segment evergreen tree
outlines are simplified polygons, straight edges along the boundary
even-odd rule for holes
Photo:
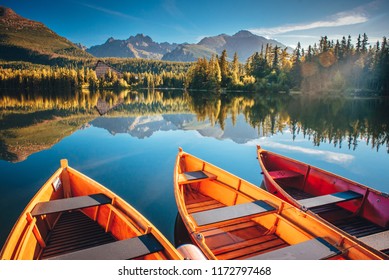
[[[349,56],[352,54],[353,46],[351,42],[352,40],[351,41],[351,37],[349,34],[347,42],[346,54]]]
[[[343,36],[341,42],[341,44],[339,52],[339,60],[344,60],[345,56],[346,56],[348,51],[347,50],[347,41],[345,37],[346,36]]]
[[[213,54],[208,64],[207,75],[207,88],[210,89],[219,89],[220,87],[221,79],[222,81],[221,71],[217,57],[214,55]]]
[[[364,53],[368,52],[367,51],[367,47],[369,43],[368,42],[368,38],[365,32],[363,35],[363,36],[361,44],[361,51]]]
[[[219,64],[221,75],[221,87],[227,87],[228,85],[229,78],[228,67],[227,55],[227,51],[224,49],[222,52],[222,53],[219,60]]]
[[[234,55],[232,63],[232,84],[234,85],[238,85],[240,81],[240,65],[237,52],[235,52]]]
[[[313,49],[311,45],[310,46],[309,44],[307,53],[306,57],[306,61],[308,62],[311,62],[313,58]]]
[[[359,34],[357,39],[356,50],[357,53],[360,53],[362,48],[361,35]]]
[[[301,74],[301,45],[299,41],[293,53],[292,60],[292,68],[290,73],[291,75],[291,83],[292,87],[299,88],[300,88],[301,82],[302,81]]]
[[[272,65],[272,69],[277,70],[279,70],[279,49],[281,49],[277,46],[275,46],[273,52],[273,58]]]
[[[282,51],[280,57],[281,69],[287,72],[291,69],[291,63],[290,56],[288,52],[287,47],[285,47]]]

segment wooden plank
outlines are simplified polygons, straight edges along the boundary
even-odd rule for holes
[[[381,251],[389,249],[389,230],[384,231],[359,238],[359,240],[360,240],[365,243],[371,247]]]
[[[64,254],[76,251],[81,250],[115,241],[115,240],[111,234],[105,232],[103,228],[96,222],[90,219],[90,218],[80,211],[74,211],[70,212],[62,212],[55,226],[51,232],[47,240],[47,247],[42,252],[40,259],[45,259]]]
[[[187,204],[187,209],[200,208],[205,206],[219,204],[224,205],[222,204],[216,200],[206,200],[208,201],[203,201],[190,204]]]
[[[55,213],[71,210],[79,209],[111,203],[111,199],[103,194],[91,194],[93,195],[75,197],[60,199],[44,202],[37,203],[31,212],[31,216],[36,216]]]
[[[275,180],[279,179],[283,179],[299,177],[303,176],[302,174],[289,170],[277,170],[275,171],[270,171],[268,172],[271,177]]]
[[[363,197],[363,195],[349,190],[350,191],[341,192],[330,194],[299,200],[298,201],[302,206],[303,209],[309,209],[315,207],[342,202],[349,201],[349,200],[358,199]]]
[[[201,232],[204,237],[206,237],[220,234],[237,230],[244,229],[255,226],[259,227],[257,226],[259,225],[255,222],[250,220],[248,221],[239,223],[221,227],[208,229]],[[263,227],[262,232],[264,233],[267,229]]]
[[[239,204],[232,206],[223,207],[215,209],[199,212],[192,214],[192,216],[196,222],[198,226],[200,226],[226,221],[257,214],[265,213],[271,211],[275,210],[277,209],[262,200],[258,200],[252,202]]]
[[[70,253],[51,258],[48,260],[117,260],[124,260],[137,258],[145,255],[163,250],[164,248],[152,234],[147,234],[141,236],[118,241]]]
[[[289,246],[287,243],[284,242],[280,244],[275,246],[270,247],[266,249],[259,251],[263,254],[276,250]],[[251,257],[258,255],[258,252],[249,252],[251,253],[235,258],[235,260],[242,260],[249,259]]]
[[[278,238],[277,236],[273,234],[274,235],[265,235],[260,237],[254,238],[248,240],[244,240],[240,242],[223,246],[212,250],[212,252],[216,255],[218,255],[226,253],[232,251],[241,249],[255,245],[263,243],[274,240]]]
[[[280,246],[284,246],[286,243],[282,239],[278,238],[270,240],[269,241],[239,249],[240,250],[234,250],[227,253],[222,254],[218,255],[218,259],[227,259],[227,260],[239,258],[250,254],[254,252],[262,252],[273,248],[277,248]]]
[[[225,205],[221,203],[217,202],[218,203],[206,204],[202,206],[194,207],[192,207],[187,209],[188,213],[191,214],[197,212],[205,211],[222,207],[225,207]]]
[[[322,238],[317,238],[306,241],[267,253],[254,256],[249,258],[249,260],[314,260],[327,259],[333,256],[337,255],[341,253],[337,248],[333,246]]]
[[[217,178],[217,176],[209,172],[200,170],[198,171],[183,172],[182,174],[179,174],[178,181],[179,184],[185,184],[198,182],[206,180],[213,180]]]

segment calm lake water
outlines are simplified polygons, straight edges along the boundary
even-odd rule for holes
[[[262,181],[259,165],[256,158],[256,144],[267,149],[312,164],[385,192],[389,193],[389,101],[381,99],[367,99],[311,98],[296,96],[271,96],[234,93],[218,96],[207,93],[184,93],[180,91],[154,91],[150,92],[93,93],[85,92],[42,95],[35,93],[18,94],[0,93],[0,222],[0,245],[1,247],[20,213],[35,193],[58,167],[60,159],[67,158],[70,165],[109,188],[135,207],[153,223],[173,242],[175,221],[177,213],[173,192],[173,167],[179,147],[259,186]],[[101,111],[114,107],[101,117],[96,109],[96,104]]]

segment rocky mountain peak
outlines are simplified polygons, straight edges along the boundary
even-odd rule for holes
[[[0,6],[0,22],[3,26],[8,27],[13,27],[17,29],[28,28],[34,28],[32,29],[45,26],[41,23],[27,19],[21,16],[16,13],[11,9],[4,6]]]
[[[111,43],[115,41],[116,40],[112,37],[111,37],[107,39],[106,43]]]
[[[5,17],[10,18],[15,18],[19,17],[20,18],[12,9],[2,6],[0,6],[0,17],[7,18]]]
[[[246,38],[255,36],[254,34],[249,31],[245,30],[240,30],[240,31],[233,35],[233,37],[242,38]]]

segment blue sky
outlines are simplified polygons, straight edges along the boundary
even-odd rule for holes
[[[351,34],[354,44],[358,35],[366,33],[371,43],[382,40],[383,36],[389,37],[389,0],[364,1],[360,0],[338,0],[334,1],[304,0],[289,1],[281,0],[274,1],[246,0],[224,0],[220,1],[204,0],[113,0],[109,1],[97,0],[3,0],[0,4],[10,8],[24,17],[41,22],[59,34],[76,43],[80,43],[88,47],[103,43],[110,37],[117,39],[126,39],[139,33],[149,35],[155,42],[196,43],[205,36],[215,36],[223,33],[232,35],[241,30],[248,30],[256,34],[277,40],[289,46],[295,47],[298,41],[304,47],[318,43],[320,37],[325,35],[334,40]]]

